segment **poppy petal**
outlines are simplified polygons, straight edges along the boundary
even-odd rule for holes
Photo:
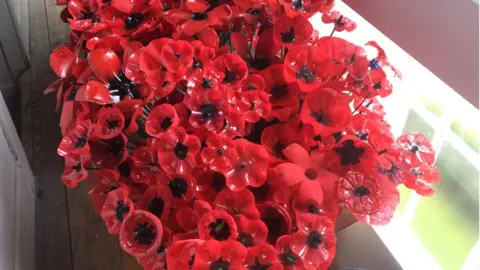
[[[98,48],[89,53],[88,58],[91,68],[94,73],[102,82],[107,83],[115,77],[117,77],[121,71],[121,67],[122,65],[120,60],[114,51],[104,48]]]

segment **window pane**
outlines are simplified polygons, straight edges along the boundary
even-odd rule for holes
[[[424,134],[429,140],[432,140],[434,134],[434,130],[431,125],[428,124],[419,114],[414,111],[410,109],[408,115],[403,131],[403,133],[410,132],[420,132]]]

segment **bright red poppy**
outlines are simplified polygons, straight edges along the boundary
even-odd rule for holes
[[[72,30],[77,31],[92,33],[96,33],[107,29],[109,25],[109,21],[111,21],[114,17],[113,11],[107,8],[102,8],[99,2],[91,0],[69,0],[67,5],[68,11],[71,17],[67,19],[71,26]]]
[[[248,69],[247,65],[243,59],[239,55],[235,54],[225,54],[214,59],[211,67],[219,72],[223,73],[223,83],[228,86],[232,87],[238,85],[247,78],[248,74]]]
[[[301,215],[297,220],[298,231],[292,235],[290,242],[290,249],[302,259],[306,269],[327,269],[333,260],[335,255],[336,237],[334,231],[334,227],[335,223],[329,218],[311,214]]]
[[[213,210],[202,215],[198,222],[198,233],[200,238],[205,240],[209,240],[213,239],[219,241],[225,241],[229,239],[235,240],[237,235],[237,228],[233,218],[226,212],[222,210]]]
[[[377,98],[368,98],[366,99],[362,97],[359,96],[354,98],[354,101],[353,106],[357,109],[356,111],[365,115],[366,117],[374,119],[382,119],[385,115],[384,107],[378,102]]]
[[[262,133],[261,138],[261,144],[267,151],[270,155],[270,162],[274,164],[281,162],[283,162],[286,158],[283,152],[284,149],[291,144],[294,143],[295,137],[295,132],[289,125],[283,124],[275,124],[265,128]]]
[[[202,70],[200,69],[195,69],[192,73],[187,82],[188,87],[188,93],[191,95],[197,94],[201,94],[206,91],[211,90],[222,90],[223,88],[221,84],[223,77],[223,73],[217,71],[217,70],[207,68]]]
[[[249,186],[248,188],[254,195],[256,204],[272,201],[282,205],[288,204],[291,200],[292,194],[290,187],[278,176],[276,170],[271,167],[267,167],[267,179],[264,184],[258,187]]]
[[[167,103],[154,107],[149,113],[145,123],[145,131],[151,136],[155,137],[160,138],[163,133],[170,129],[178,126],[179,122],[179,118],[174,107]]]
[[[238,155],[236,152],[234,143],[231,139],[222,137],[216,134],[212,133],[208,135],[206,142],[206,147],[203,148],[201,152],[201,157],[204,164],[208,165],[211,170],[219,172],[224,172],[230,168],[234,165]]]
[[[107,226],[108,232],[111,234],[119,234],[121,226],[126,216],[130,214],[135,210],[133,202],[129,199],[129,191],[123,188],[119,188],[108,193],[106,200],[101,212],[101,217],[105,222]]]
[[[259,245],[266,242],[268,233],[268,229],[264,222],[260,220],[255,220],[249,219],[242,215],[234,215],[233,217],[235,221],[238,230],[237,241],[243,244],[247,248]]]
[[[161,167],[168,173],[178,173],[180,174],[192,172],[196,165],[195,156],[200,151],[201,145],[199,140],[196,136],[187,134],[184,128],[178,127],[179,128],[172,129],[162,135],[160,139],[161,142],[158,146],[158,155]]]
[[[196,255],[200,247],[204,242],[204,240],[198,239],[191,239],[187,240],[179,241],[173,244],[168,248],[167,257],[167,263],[169,268],[174,269],[192,269],[194,263],[197,256]]]
[[[415,190],[419,195],[424,196],[432,196],[435,194],[435,190],[432,188],[434,184],[438,184],[440,181],[440,175],[438,170],[436,167],[425,164],[415,168],[411,168],[403,183],[406,187]]]
[[[210,240],[203,243],[196,251],[195,258],[192,270],[217,270],[230,269],[235,270],[244,269],[243,264],[247,252],[245,247],[237,241],[232,240],[222,241]]]
[[[167,223],[172,205],[173,197],[171,192],[168,188],[163,185],[151,185],[143,193],[139,199],[138,204],[138,208],[149,212],[154,215],[162,221]]]
[[[64,170],[61,177],[61,180],[67,187],[72,188],[77,186],[79,182],[83,181],[88,177],[88,173],[83,164],[87,164],[90,158],[89,154],[85,154],[83,155],[70,155],[65,157],[65,163]]]
[[[323,13],[322,16],[322,22],[328,24],[333,23],[334,25],[334,30],[338,32],[347,31],[347,32],[351,32],[356,29],[356,23],[350,19],[341,14],[341,13],[337,11],[333,11],[329,13]]]
[[[376,154],[372,147],[355,136],[344,136],[334,147],[327,152],[326,159],[329,167],[333,172],[341,174],[351,170],[357,170],[363,172],[368,172],[373,170],[373,164],[376,158]]]
[[[120,238],[120,243],[124,251],[131,255],[139,257],[144,257],[152,254],[160,247],[163,231],[163,226],[160,220],[149,212],[141,210],[136,210],[125,218],[121,226],[119,238]]]
[[[288,83],[285,79],[283,72],[283,65],[277,64],[278,65],[273,65],[262,71],[262,75],[264,79],[265,83],[264,91],[268,94],[270,98],[270,102],[273,106],[272,110],[283,108],[284,106],[291,105],[293,101],[294,103],[298,103],[298,95],[299,89],[296,83]],[[274,107],[279,105],[279,108]]]
[[[160,168],[157,151],[154,147],[140,146],[135,151],[132,156],[133,161],[134,165],[131,171],[131,177],[133,181],[138,183],[153,184],[155,183],[165,176],[165,172]]]
[[[255,199],[252,193],[248,189],[244,189],[239,191],[233,191],[229,189],[224,189],[217,195],[212,205],[216,210],[222,210],[233,216],[233,215],[240,214],[250,219],[259,219],[260,215],[255,205]]]
[[[198,222],[201,217],[206,213],[212,211],[210,204],[205,201],[195,200],[193,203],[193,207],[185,206],[181,207],[176,213],[176,220],[178,224],[182,229],[186,233],[196,232],[198,228]]]
[[[266,92],[254,90],[250,90],[240,94],[240,99],[236,103],[237,107],[241,113],[245,115],[245,121],[252,123],[259,122],[260,118],[267,117],[271,112],[272,108],[270,103],[268,94]]]
[[[397,139],[397,143],[404,152],[404,162],[412,166],[417,165],[424,163],[430,165],[434,163],[435,157],[435,152],[427,137],[426,138],[423,134],[414,132],[410,132],[402,135]]]
[[[93,188],[90,189],[88,193],[93,207],[96,212],[100,213],[103,207],[109,192],[116,189],[121,188],[128,190],[131,190],[128,186],[120,182],[119,177],[119,173],[114,170],[101,170],[93,173],[94,184]]]
[[[162,238],[160,246],[156,251],[151,254],[147,256],[138,258],[139,262],[145,270],[162,270],[167,269],[167,251],[172,245],[172,233],[168,228],[164,227],[163,230]]]
[[[226,172],[225,175],[227,179],[227,185],[231,190],[238,191],[244,189],[248,186],[259,187],[266,181],[267,174],[266,170],[268,165],[269,157],[267,152],[262,146],[254,144],[244,139],[238,139],[234,141],[236,150],[238,154],[238,159],[230,171]]]
[[[184,72],[187,69],[192,67],[193,62],[194,50],[190,43],[182,40],[174,41],[169,43],[164,46],[161,52],[161,59],[164,66],[169,72],[174,73]]]
[[[131,1],[125,0],[111,0],[111,6],[118,11],[111,26],[111,32],[123,36],[127,36],[133,39],[140,39],[157,30],[161,30],[163,25],[157,16],[159,16],[162,8],[160,2],[151,2],[147,0],[135,0]]]
[[[286,14],[291,17],[295,16],[298,14],[303,14],[308,17],[312,16],[318,12],[324,13],[329,11],[333,8],[334,4],[334,0],[280,0],[279,2],[285,9]]]
[[[382,150],[387,148],[392,145],[394,141],[393,134],[391,134],[389,126],[387,129],[379,122],[382,120],[374,119],[370,119],[360,114],[352,116],[351,123],[346,128],[346,133],[350,135],[355,135],[361,140],[369,144],[378,152]]]
[[[283,16],[277,19],[276,23],[274,25],[274,39],[277,44],[280,45],[289,47],[291,45],[301,45],[306,44],[313,32],[313,28],[307,18],[300,14],[292,18],[288,16]]]
[[[253,247],[247,249],[247,255],[245,259],[244,264],[247,269],[254,269],[283,270],[283,267],[276,253],[276,249],[272,246],[266,243],[264,243],[257,246]]]
[[[217,194],[223,189],[227,188],[226,183],[226,178],[222,173],[211,170],[204,170],[198,169],[192,174],[194,174],[196,186],[195,195],[196,199],[203,200],[210,202],[213,202]]]
[[[213,132],[221,129],[224,125],[225,118],[228,116],[231,109],[231,106],[225,98],[222,92],[218,90],[208,90],[208,91],[189,97],[187,101],[187,105],[191,112],[190,116],[189,121],[192,126],[196,128],[205,128]]]
[[[125,118],[123,114],[119,109],[115,108],[101,108],[97,113],[97,124],[99,125],[100,131],[99,137],[103,139],[110,139],[119,135],[122,131],[125,126]]]
[[[58,155],[65,157],[69,155],[79,155],[88,154],[90,150],[90,145],[89,140],[98,136],[99,134],[98,127],[96,124],[92,124],[91,120],[86,120],[77,124],[76,127],[63,137],[61,141],[57,150]]]
[[[349,171],[345,176],[340,179],[338,187],[338,195],[340,200],[343,201],[346,209],[355,214],[371,214],[377,212],[380,204],[379,197],[380,197],[378,179],[373,175],[367,175],[359,172]]]
[[[223,137],[229,138],[233,138],[237,136],[244,136],[246,131],[248,130],[248,126],[246,124],[244,116],[239,112],[235,110],[233,110],[229,112],[229,116],[225,118],[224,125],[222,129],[216,132],[219,135]]]
[[[189,174],[177,174],[169,174],[165,177],[159,179],[159,183],[167,186],[170,190],[173,198],[172,201],[172,207],[177,208],[189,202],[193,199],[195,187],[195,179]]]
[[[276,249],[278,257],[285,270],[301,270],[305,269],[303,263],[302,259],[298,255],[294,253],[290,247],[290,244],[292,240],[292,236],[288,235],[285,235],[277,239],[276,245]]]

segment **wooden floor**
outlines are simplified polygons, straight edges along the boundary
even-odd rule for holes
[[[83,187],[67,190],[60,180],[60,176],[63,170],[63,160],[56,155],[56,149],[61,138],[58,126],[59,116],[55,111],[55,95],[44,96],[43,92],[47,85],[56,79],[49,67],[49,53],[68,39],[69,27],[59,19],[61,8],[55,6],[55,0],[29,0],[30,18],[30,46],[31,68],[22,80],[23,90],[21,96],[22,121],[21,134],[25,149],[37,181],[36,218],[36,260],[37,270],[115,270],[119,269],[132,270],[140,269],[134,259],[122,252],[116,236],[109,235],[103,222],[99,215],[92,210],[86,191]]]

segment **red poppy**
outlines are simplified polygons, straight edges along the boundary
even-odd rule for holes
[[[62,173],[61,180],[67,187],[72,188],[77,187],[78,183],[84,180],[88,177],[88,171],[84,168],[84,164],[88,163],[90,157],[88,153],[83,155],[70,155],[65,157],[65,161],[64,172]]]
[[[248,72],[248,67],[244,60],[240,56],[236,54],[226,54],[218,57],[213,60],[211,67],[219,72],[223,73],[223,83],[227,85],[232,87],[240,84],[243,80],[247,78]]]
[[[237,228],[233,218],[229,214],[224,211],[220,210],[213,210],[202,215],[198,222],[198,233],[200,238],[205,240],[209,240],[214,239],[220,241],[224,241],[230,239],[235,241],[237,234]]]
[[[167,263],[169,268],[174,269],[192,269],[193,265],[195,261],[197,252],[200,247],[204,242],[204,240],[198,239],[191,239],[187,240],[179,241],[173,244],[168,248],[167,257]]]
[[[162,7],[160,2],[151,2],[147,0],[136,0],[132,1],[124,0],[112,0],[111,6],[121,13],[117,13],[114,22],[111,24],[112,26],[111,32],[123,36],[128,36],[133,39],[137,39],[141,40],[141,38],[158,29],[158,30],[162,29],[162,23],[156,18],[161,11]]]
[[[230,109],[230,105],[224,97],[222,92],[218,90],[208,90],[208,91],[189,97],[187,103],[188,108],[192,111],[189,120],[191,125],[196,128],[205,128],[211,131],[216,131],[220,129],[224,126],[224,120],[229,114]]]
[[[96,124],[92,124],[91,120],[86,120],[77,124],[76,127],[63,137],[61,141],[57,150],[58,155],[65,157],[69,155],[81,155],[89,153],[90,147],[89,140],[98,136],[98,128]]]
[[[290,245],[290,244],[292,240],[292,236],[288,235],[285,235],[277,239],[276,246],[276,250],[280,261],[284,267],[285,270],[301,270],[305,269],[303,263],[302,258],[301,258],[291,250]]]
[[[404,162],[412,166],[419,165],[423,163],[430,165],[435,161],[435,152],[433,148],[428,139],[424,135],[420,133],[411,132],[402,135],[397,139],[397,143],[404,152]]]
[[[192,69],[198,69],[202,70],[206,67],[210,65],[211,61],[215,58],[215,40],[212,45],[208,43],[212,43],[212,40],[205,40],[205,44],[200,40],[193,40],[190,43],[194,50]],[[200,39],[205,35],[201,34],[204,33],[208,39],[215,39],[215,36],[218,41],[218,37],[213,29],[209,28],[203,30],[199,35]]]
[[[262,76],[258,74],[249,74],[245,80],[241,83],[239,92],[245,92],[253,90],[258,91],[262,91],[264,90],[265,82]]]
[[[188,206],[184,206],[179,209],[176,213],[175,219],[178,224],[183,231],[187,233],[197,233],[198,226],[198,222],[202,215],[211,211],[212,211],[212,207],[207,202],[199,200],[195,200],[193,204],[193,208]],[[196,235],[198,239],[198,234],[196,234]]]
[[[435,190],[431,187],[435,184],[438,184],[440,181],[440,177],[438,169],[434,166],[432,166],[425,164],[423,164],[418,167],[410,169],[409,173],[405,179],[404,184],[406,187],[415,190],[419,195],[424,196],[432,196],[435,194]]]
[[[238,155],[237,155],[234,142],[231,139],[222,137],[214,133],[208,135],[206,142],[206,147],[203,148],[201,152],[201,157],[203,162],[210,167],[211,170],[219,172],[224,172],[230,168],[234,165]]]
[[[281,106],[280,108],[289,105],[293,102],[298,104],[298,99],[297,97],[299,89],[296,83],[288,83],[285,79],[283,72],[283,65],[277,64],[278,65],[273,65],[262,71],[262,75],[265,82],[265,86],[264,91],[269,95],[270,99],[270,103],[274,106]],[[275,111],[275,107],[273,108]]]
[[[369,119],[361,114],[357,114],[352,117],[350,125],[346,129],[347,134],[354,135],[358,137],[361,140],[370,144],[375,150],[380,151],[387,148],[392,145],[394,141],[393,136],[388,129],[383,129],[380,120],[376,119]]]
[[[261,117],[265,117],[269,115],[272,109],[271,105],[269,101],[269,97],[267,93],[262,91],[252,90],[241,93],[241,98],[236,102],[237,107],[241,113],[245,115],[245,121],[250,123],[254,123],[259,121]]]
[[[127,216],[123,222],[120,231],[120,243],[124,251],[131,255],[139,257],[145,257],[155,252],[160,247],[162,238],[163,228],[161,221],[156,217],[148,212],[141,210],[136,210]]]
[[[260,213],[260,219],[264,222],[268,229],[267,242],[273,245],[277,242],[277,239],[283,235],[290,234],[292,229],[292,219],[289,214],[286,208],[277,203],[273,202],[267,202],[262,204],[258,204],[257,207]]]
[[[222,241],[210,240],[205,242],[199,247],[197,249],[192,270],[217,270],[230,269],[235,270],[244,269],[243,264],[247,252],[245,247],[237,241],[232,240]]]
[[[57,76],[64,79],[72,75],[72,70],[78,60],[78,57],[69,46],[63,45],[54,50],[50,55],[50,65],[53,71],[55,72]]]
[[[98,111],[97,116],[97,124],[99,125],[100,131],[99,137],[103,139],[110,139],[119,135],[122,131],[125,125],[125,118],[123,114],[119,109],[115,108],[103,108]]]
[[[91,164],[95,168],[115,168],[127,159],[129,155],[126,149],[127,138],[124,134],[120,133],[119,135],[110,139],[99,139],[90,141]]]
[[[267,151],[270,155],[271,160],[270,162],[275,164],[283,161],[286,159],[283,153],[284,149],[291,144],[294,143],[295,137],[295,132],[289,125],[283,124],[276,124],[266,127],[263,131],[261,137],[261,144]]]
[[[243,244],[247,248],[259,245],[266,242],[268,233],[268,229],[264,222],[260,220],[254,220],[248,219],[242,215],[234,215],[233,217],[235,221],[238,230],[237,241]]]
[[[222,173],[211,170],[203,170],[199,169],[198,171],[193,171],[196,179],[196,186],[195,195],[196,199],[203,200],[210,202],[213,202],[217,194],[222,190],[226,188],[226,178]]]
[[[207,69],[209,68],[203,70],[199,69],[195,69],[189,78],[187,82],[188,86],[188,93],[191,95],[197,94],[201,94],[206,91],[211,90],[222,90],[221,86],[221,82],[223,78],[223,74],[213,69]]]
[[[151,184],[155,183],[165,176],[165,174],[160,167],[157,151],[154,147],[140,146],[135,151],[132,157],[134,164],[134,166],[131,171],[131,177],[134,182],[139,183]]]
[[[181,30],[188,35],[193,35],[200,32],[208,26],[219,26],[231,16],[232,12],[228,5],[211,5],[208,1],[196,0],[187,2],[179,9],[172,10],[169,15],[173,20],[177,20],[181,26]]]
[[[161,221],[166,222],[169,216],[173,198],[170,190],[166,187],[162,185],[152,185],[143,193],[138,202],[138,206],[139,208],[149,212],[159,218]]]
[[[169,43],[164,46],[161,52],[161,59],[164,66],[168,71],[173,73],[182,72],[186,69],[191,68],[193,63],[194,50],[190,43],[182,40],[174,41]]]
[[[235,142],[236,151],[238,154],[238,159],[232,169],[225,173],[227,180],[227,185],[231,190],[238,191],[244,189],[248,186],[259,187],[266,181],[268,161],[269,159],[267,151],[261,146],[250,142],[244,139],[238,139],[233,142]]]
[[[285,9],[286,14],[292,18],[298,14],[303,14],[308,17],[312,16],[318,12],[324,13],[328,12],[333,8],[334,4],[334,0],[280,0],[279,2]]]
[[[376,97],[374,96],[386,97],[392,93],[393,87],[391,83],[387,78],[386,73],[381,69],[374,69],[368,71],[365,73],[361,82],[357,87],[354,87],[354,90],[358,92],[360,96],[365,97]]]
[[[350,171],[345,176],[340,179],[338,187],[338,195],[340,200],[343,201],[345,208],[354,214],[369,214],[376,213],[378,210],[380,205],[379,196],[380,196],[379,192],[378,179],[373,175],[366,175],[360,172]]]
[[[264,243],[257,246],[248,248],[247,251],[247,255],[244,262],[245,267],[249,269],[283,270],[283,266],[277,256],[276,249],[272,246],[266,243]]]
[[[154,107],[149,113],[145,123],[145,131],[151,136],[155,137],[160,138],[163,133],[170,129],[178,126],[179,122],[179,118],[174,107],[167,103]]]
[[[130,214],[134,211],[134,204],[130,199],[128,190],[121,188],[114,190],[109,192],[104,205],[101,212],[101,217],[105,222],[107,226],[108,232],[111,234],[117,234],[120,232],[120,228],[123,222],[125,217]]]
[[[377,98],[369,98],[365,99],[364,97],[357,96],[354,99],[353,107],[357,109],[356,111],[365,115],[366,117],[374,119],[382,119],[385,115],[384,107],[378,102]]]
[[[201,147],[199,139],[195,136],[186,134],[185,128],[177,127],[179,128],[172,129],[162,135],[160,139],[158,154],[161,167],[168,173],[179,173],[179,174],[192,172],[196,165],[195,156],[199,152]]]
[[[279,177],[289,186],[294,186],[299,185],[298,193],[297,195],[300,202],[313,201],[320,205],[322,204],[323,198],[323,193],[329,194],[334,191],[334,188],[339,178],[334,174],[326,170],[325,158],[323,152],[312,152],[310,155],[304,148],[297,144],[292,144],[283,150],[283,154],[294,163],[285,163],[278,165],[275,169]]]
[[[69,0],[67,6],[68,12],[72,17],[67,19],[73,31],[85,31],[91,33],[96,33],[107,29],[109,25],[109,21],[113,19],[114,15],[113,15],[112,11],[107,8],[102,9],[100,5],[97,1],[87,0]]]
[[[105,201],[109,192],[116,189],[121,188],[128,190],[130,190],[130,188],[119,181],[119,173],[114,170],[101,170],[93,174],[93,178],[95,183],[94,187],[90,189],[88,193],[93,207],[96,212],[100,213],[105,203]]]
[[[195,179],[189,174],[170,174],[166,177],[159,180],[160,184],[166,185],[170,190],[173,197],[172,202],[172,207],[177,208],[187,203],[193,199],[195,187]]]
[[[356,170],[364,172],[368,172],[373,170],[373,164],[375,160],[376,154],[372,147],[359,139],[355,136],[345,136],[331,149],[327,153],[326,158],[329,168],[336,173],[345,173],[350,170]]]
[[[255,199],[252,193],[247,189],[242,190],[238,191],[233,191],[229,189],[224,189],[217,195],[212,205],[216,210],[222,210],[233,216],[233,215],[240,214],[250,219],[259,219],[260,215],[255,205]]]
[[[307,18],[300,14],[292,18],[287,16],[283,16],[277,19],[273,27],[274,35],[274,39],[277,44],[289,47],[291,45],[301,45],[306,43],[312,34],[313,28]]]
[[[145,270],[162,270],[167,269],[167,248],[169,252],[172,245],[172,233],[168,228],[164,227],[163,230],[162,238],[160,246],[157,250],[150,255],[144,257],[138,258],[139,262]]]
[[[223,137],[229,138],[233,138],[237,136],[245,136],[245,132],[249,129],[246,125],[245,119],[243,115],[239,112],[235,110],[231,110],[228,115],[225,119],[223,128],[219,131],[215,132],[219,135]]]
[[[292,195],[289,186],[280,179],[277,174],[274,168],[268,166],[267,171],[267,179],[264,184],[258,187],[253,187],[249,186],[248,188],[254,195],[256,204],[272,201],[284,205],[289,203]]]
[[[392,65],[387,57],[385,52],[381,46],[379,46],[377,42],[373,41],[368,41],[365,45],[369,46],[374,47],[377,51],[378,52],[376,57],[370,61],[370,68],[373,69],[377,69],[381,68],[386,67],[390,68],[394,73],[394,76],[399,78],[400,80],[402,77],[402,75],[400,71]]]
[[[311,124],[314,128],[315,132],[321,135],[327,135],[339,131],[349,124],[351,117],[351,112],[348,99],[338,94],[332,89],[316,89],[308,94],[305,99],[301,112],[301,121],[305,124]]]
[[[325,194],[325,198],[321,204],[313,200],[307,200],[301,201],[298,197],[293,199],[292,204],[292,208],[294,211],[297,218],[302,215],[308,214],[312,214],[329,217],[334,220],[341,214],[342,209],[339,204],[338,196],[336,190],[331,194]]]
[[[334,23],[334,31],[341,32],[346,30],[347,32],[351,32],[356,29],[357,26],[355,22],[341,14],[341,13],[337,11],[333,11],[329,13],[323,13],[322,16],[322,22],[326,24]]]

